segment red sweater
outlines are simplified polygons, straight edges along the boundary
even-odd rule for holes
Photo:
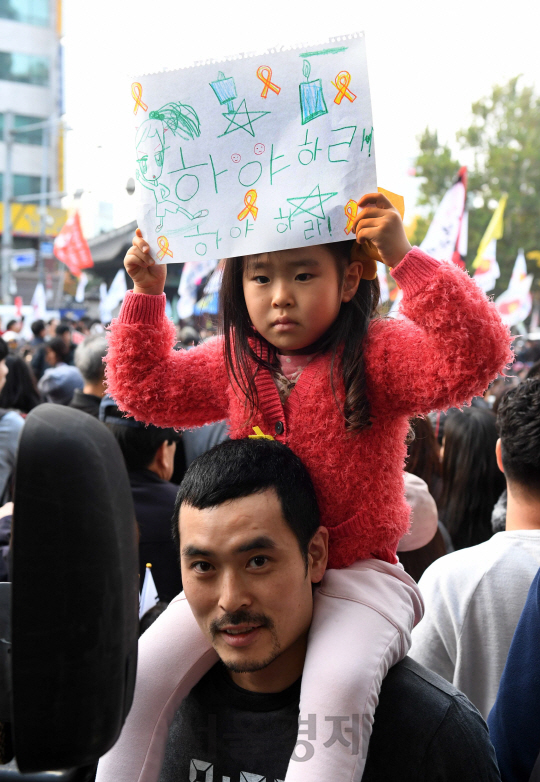
[[[118,319],[112,322],[107,366],[108,389],[120,408],[139,420],[163,427],[189,428],[228,418],[231,438],[248,437],[256,426],[290,447],[302,459],[311,474],[319,500],[322,522],[330,531],[330,567],[345,567],[357,560],[374,557],[394,563],[398,540],[408,531],[410,510],[405,501],[402,472],[406,449],[405,442],[409,417],[464,404],[483,391],[511,358],[509,334],[495,308],[468,275],[450,263],[438,263],[415,247],[392,272],[403,291],[402,311],[406,319],[373,319],[364,345],[368,397],[371,405],[373,427],[358,433],[348,433],[330,387],[328,354],[315,357],[302,373],[284,409],[270,371],[258,371],[256,378],[260,406],[248,423],[243,402],[235,394],[226,374],[221,337],[188,351],[174,351],[175,327],[165,316],[165,296],[127,293]],[[337,396],[342,406],[344,399],[343,385],[336,381]]]

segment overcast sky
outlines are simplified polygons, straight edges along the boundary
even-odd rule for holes
[[[406,221],[414,212],[415,182],[407,173],[417,149],[417,137],[427,125],[439,131],[440,138],[455,145],[455,132],[469,123],[471,102],[489,93],[491,86],[523,73],[524,81],[540,89],[540,64],[538,37],[538,0],[527,0],[514,4],[497,0],[454,0],[450,2],[429,0],[362,2],[287,0],[155,0],[94,0],[90,5],[76,0],[64,0],[65,98],[67,120],[72,130],[68,133],[66,165],[68,191],[86,190],[81,203],[88,234],[92,232],[90,216],[99,201],[113,203],[115,227],[134,219],[134,202],[125,192],[126,181],[134,173],[132,100],[129,90],[130,76],[146,72],[189,65],[196,61],[287,44],[314,44],[326,41],[329,37],[365,30],[376,143],[378,184],[406,197]]]

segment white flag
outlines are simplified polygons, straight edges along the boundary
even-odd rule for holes
[[[75,301],[79,303],[83,303],[85,296],[85,291],[88,281],[88,277],[84,271],[80,275],[75,296]]]
[[[147,563],[143,585],[140,598],[139,619],[149,610],[154,607],[159,600],[159,598],[151,572],[151,565]]]
[[[495,300],[495,303],[503,321],[506,325],[511,327],[523,322],[528,316],[532,309],[532,297],[530,290],[533,279],[533,274],[527,274],[526,262],[523,250],[520,250],[517,257],[508,289]]]
[[[447,191],[438,207],[424,239],[420,247],[425,253],[438,260],[452,261],[464,214],[466,187],[460,169],[460,179]]]
[[[380,286],[380,299],[383,304],[390,299],[387,273],[387,269],[385,264],[377,261],[377,273]]]
[[[99,290],[100,294],[100,318],[101,322],[105,324],[110,322],[112,319],[112,314],[107,307],[107,286],[105,282],[101,282]]]
[[[126,276],[123,268],[118,270],[117,274],[115,276],[107,293],[107,306],[110,311],[114,310],[123,300],[127,291]]]
[[[496,249],[497,239],[492,239],[487,246],[483,253],[479,263],[476,268],[473,278],[480,288],[486,293],[494,288],[496,284],[496,280],[500,277],[500,269],[496,257]]]
[[[33,316],[34,320],[39,320],[37,319],[46,320],[46,295],[43,283],[38,282],[31,300],[31,305],[33,309]]]

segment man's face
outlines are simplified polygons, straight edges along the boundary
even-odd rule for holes
[[[327,534],[323,527],[314,535],[308,554],[308,573],[295,535],[284,520],[280,502],[273,489],[200,511],[187,505],[181,506],[179,522],[182,574],[185,593],[196,620],[224,663],[231,671],[240,674],[263,670],[272,665],[274,671],[304,649],[305,640],[312,616],[312,584],[321,580],[326,566]]]

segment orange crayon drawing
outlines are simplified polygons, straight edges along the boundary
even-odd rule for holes
[[[169,244],[168,240],[166,236],[163,235],[158,237],[157,241],[160,248],[160,250],[157,254],[158,260],[162,260],[168,254],[172,259],[173,253],[169,248]]]
[[[251,189],[245,194],[244,201],[245,207],[238,215],[238,220],[244,220],[250,213],[255,221],[257,219],[258,209],[255,205],[257,198],[257,193],[255,189]]]
[[[333,101],[340,106],[343,97],[345,97],[352,103],[358,97],[348,89],[352,77],[348,71],[341,71],[336,77],[335,82],[331,83],[338,89],[338,93]]]
[[[140,83],[136,82],[131,85],[132,96],[136,102],[133,111],[136,115],[139,107],[140,106],[144,111],[148,111],[148,106],[142,100],[142,87]]]
[[[357,202],[351,199],[349,200],[344,208],[344,212],[348,219],[348,222],[344,230],[348,234],[351,232],[354,220],[356,218],[358,211],[358,206]]]
[[[268,90],[271,89],[274,93],[279,94],[281,90],[281,88],[271,82],[272,75],[272,71],[270,67],[266,66],[260,66],[257,71],[257,77],[262,81],[264,85],[263,89],[261,93],[261,97],[266,99],[268,94]]]

